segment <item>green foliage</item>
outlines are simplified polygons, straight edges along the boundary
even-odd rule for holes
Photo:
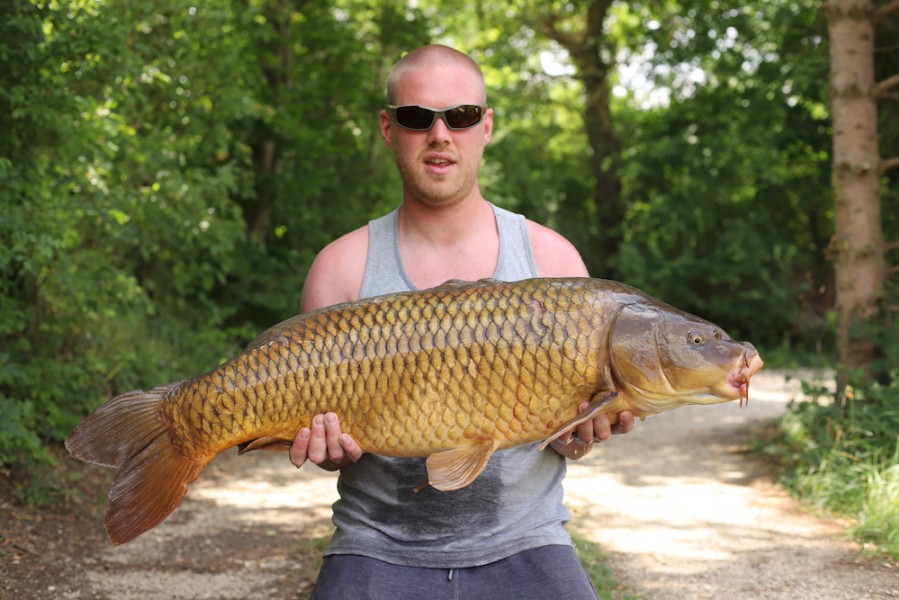
[[[818,507],[850,516],[856,522],[851,531],[854,538],[893,558],[899,557],[899,433],[899,373],[894,372],[889,385],[871,384],[866,387],[846,389],[844,396],[836,401],[823,390],[805,389],[811,400],[794,405],[781,423],[776,438],[765,450],[781,462],[783,469],[782,480],[797,496]]]
[[[832,229],[828,167],[829,134],[826,108],[826,50],[821,43],[822,30],[812,11],[799,11],[776,2],[766,4],[771,20],[763,18],[746,4],[721,2],[711,10],[692,10],[642,16],[652,44],[658,51],[646,75],[656,81],[655,94],[668,89],[667,100],[633,99],[648,105],[638,111],[631,106],[620,111],[627,145],[623,159],[624,191],[629,200],[628,225],[620,255],[614,258],[625,279],[675,304],[717,322],[735,334],[767,347],[819,339],[825,330],[830,271],[823,254]],[[786,50],[796,51],[789,61],[783,60]]]
[[[227,358],[261,330],[297,312],[303,277],[314,254],[329,241],[399,201],[395,175],[377,134],[377,114],[383,99],[383,78],[402,48],[422,43],[421,22],[412,25],[396,7],[356,1],[323,4],[214,0],[198,5],[180,0],[96,3],[85,0],[12,0],[0,9],[0,127],[0,363],[0,464],[23,463],[46,456],[45,444],[61,440],[82,416],[116,393],[198,374]]]
[[[514,81],[508,83],[495,104],[499,132],[490,147],[484,169],[484,192],[492,201],[526,214],[530,218],[560,231],[579,248],[589,248],[597,239],[592,193],[593,178],[585,154],[586,140],[580,115],[582,108],[577,87],[570,83],[566,85],[559,84],[549,88],[531,81]]]
[[[593,169],[584,126],[585,91],[562,47],[539,33],[540,17],[579,32],[590,2],[505,2],[469,4],[456,0],[423,0],[414,4],[350,0],[311,2],[264,0],[151,1],[11,0],[0,3],[0,417],[0,463],[39,464],[82,416],[116,393],[194,375],[211,368],[268,326],[297,312],[305,272],[320,247],[399,203],[398,175],[377,131],[387,71],[404,50],[437,39],[475,55],[484,69],[496,125],[480,180],[486,197],[557,229],[574,242],[597,277],[611,263],[625,280],[782,354],[785,363],[795,359],[794,347],[828,355],[832,292],[825,250],[831,234],[826,49],[819,5],[812,1],[751,4],[730,0],[714,2],[614,3],[604,28],[615,65],[614,128],[621,141],[622,200],[627,208],[619,256],[597,256],[598,240],[610,234],[598,222]],[[885,178],[885,229],[889,240],[899,232],[895,172]],[[883,112],[883,145],[899,139],[892,113]],[[893,52],[877,55],[880,75],[895,73]],[[884,365],[897,358],[885,349]]]

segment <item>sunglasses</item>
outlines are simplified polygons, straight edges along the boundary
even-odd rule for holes
[[[441,110],[420,106],[398,106],[388,105],[387,110],[394,122],[406,129],[418,131],[426,131],[431,128],[436,118],[442,118],[449,129],[458,130],[470,128],[480,123],[486,110],[486,105],[470,105],[467,104]]]

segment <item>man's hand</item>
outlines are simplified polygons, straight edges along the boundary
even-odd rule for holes
[[[607,440],[614,434],[628,433],[634,426],[634,414],[629,411],[623,411],[617,414],[617,421],[613,426],[607,414],[602,414],[579,425],[573,430],[564,434],[550,445],[555,451],[569,459],[579,459],[586,455],[591,449],[595,441],[603,442]],[[585,402],[578,408],[581,412],[589,408],[589,402]]]
[[[290,461],[298,468],[308,460],[326,470],[335,470],[357,461],[361,458],[363,451],[356,441],[348,434],[342,432],[337,415],[332,412],[314,415],[311,428],[303,428],[298,432],[290,449],[289,454]]]

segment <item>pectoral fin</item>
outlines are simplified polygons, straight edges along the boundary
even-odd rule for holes
[[[609,412],[610,405],[618,398],[618,392],[611,391],[605,395],[592,401],[586,411],[578,413],[575,417],[562,425],[549,437],[540,445],[539,450],[545,449],[549,444],[563,435],[563,434],[577,426],[605,412]]]
[[[238,454],[243,454],[255,450],[278,451],[285,451],[289,450],[293,440],[288,440],[283,438],[267,437],[261,437],[250,441],[242,443],[238,445]]]
[[[492,455],[500,445],[498,441],[491,439],[476,445],[439,452],[431,455],[427,458],[428,484],[441,491],[448,491],[464,488],[473,482],[483,471]]]

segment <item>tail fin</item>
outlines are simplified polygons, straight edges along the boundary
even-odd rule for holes
[[[197,478],[209,459],[200,457],[195,458],[185,455],[172,443],[167,425],[162,416],[162,400],[179,383],[154,388],[148,392],[138,390],[121,394],[101,406],[74,429],[66,439],[66,447],[72,456],[84,461],[118,469],[109,497],[105,520],[106,529],[110,542],[117,545],[129,541],[163,521],[180,503],[187,490],[188,484]]]

